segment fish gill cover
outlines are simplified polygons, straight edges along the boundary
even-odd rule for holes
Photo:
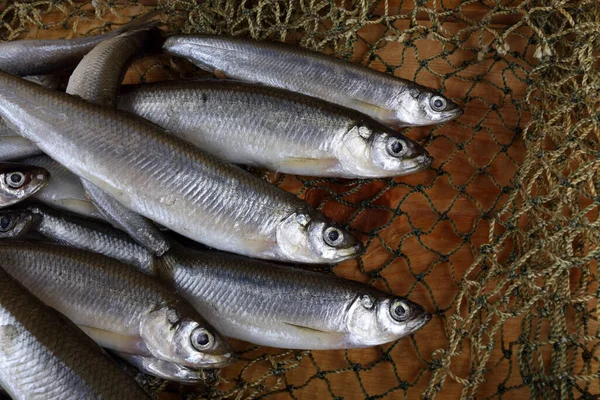
[[[137,378],[154,391],[180,392],[191,398],[369,398],[493,398],[523,396],[538,398],[595,398],[599,391],[598,264],[600,257],[600,72],[600,3],[587,0],[376,1],[198,1],[120,2],[18,1],[0,3],[2,22],[0,37],[5,40],[86,36],[108,31],[154,8],[160,9],[169,32],[210,33],[286,42],[324,52],[436,88],[466,109],[461,118],[441,126],[406,129],[404,134],[422,143],[436,160],[427,171],[402,178],[362,180],[311,179],[252,170],[280,187],[298,195],[344,225],[366,243],[366,255],[331,268],[332,273],[368,283],[420,303],[435,314],[431,322],[413,336],[385,346],[344,351],[290,351],[262,348],[235,341],[242,361],[221,371],[218,381],[205,386],[185,388],[143,376]],[[134,63],[124,83],[148,82],[201,75],[185,60],[153,55]]]

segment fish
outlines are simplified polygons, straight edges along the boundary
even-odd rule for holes
[[[0,246],[0,259],[6,272],[23,285],[46,304],[62,313],[102,347],[115,351],[156,358],[194,368],[219,368],[229,364],[236,358],[228,342],[215,330],[185,301],[168,288],[151,277],[108,257],[56,244],[7,241],[1,241]]]
[[[10,206],[20,202],[30,197],[43,188],[48,182],[50,178],[50,174],[46,169],[33,165],[16,163],[0,162],[0,208]]]
[[[28,157],[41,154],[41,150],[32,142],[20,136],[3,121],[0,118],[0,161],[16,161]],[[52,90],[59,88],[60,83],[60,77],[56,74],[47,75],[27,76],[23,78]]]
[[[211,384],[217,381],[216,369],[194,369],[178,364],[165,361],[151,357],[146,357],[122,353],[114,353],[118,356],[144,373],[153,376],[163,379],[189,385],[206,384]]]
[[[185,58],[201,68],[211,71],[219,71],[230,78],[272,86],[311,96],[361,112],[384,124],[395,128],[439,124],[456,118],[462,114],[461,108],[456,104],[436,91],[416,83],[320,53],[282,43],[249,40],[241,38],[210,35],[173,35],[164,41],[163,50],[168,54]]]
[[[40,154],[41,150],[32,142],[19,135],[1,120],[0,121],[0,162],[15,161],[19,160],[23,158],[35,155]]]
[[[65,40],[61,39],[55,40],[22,40],[0,43],[0,70],[20,76],[37,75],[45,75],[56,71],[75,66],[89,51],[103,41],[128,31],[134,31],[148,24],[159,12],[152,11],[135,19],[116,30],[105,34]]]
[[[151,47],[152,29],[156,27],[154,23],[147,23],[133,31],[124,33],[103,41],[93,48],[79,63],[71,75],[66,91],[67,93],[79,96],[84,99],[95,103],[111,106],[115,106],[122,81],[131,62],[145,50]]]
[[[102,350],[82,332],[61,315],[37,299],[25,288],[13,279],[2,269],[8,261],[2,260],[0,267],[0,384],[13,399],[46,399],[50,398],[73,399],[150,399],[151,397]]]
[[[23,239],[31,232],[36,232],[53,241],[61,244],[111,257],[126,264],[133,265],[142,270],[150,272],[153,268],[154,258],[151,252],[131,239],[127,234],[105,223],[80,217],[72,214],[61,212],[39,205],[16,209],[0,210],[0,238]]]
[[[196,251],[176,243],[167,253],[153,262],[151,266],[134,265],[142,273],[162,279],[164,283],[174,288],[183,297],[220,332],[238,339],[265,346],[300,349],[334,349],[370,346],[385,343],[415,332],[428,322],[431,317],[422,307],[406,299],[384,293],[364,284],[318,273],[253,259],[212,251]],[[124,248],[131,240],[104,229],[93,234],[98,242],[107,244],[98,246],[99,251],[111,245],[117,248]],[[72,235],[67,232],[58,233],[63,236],[72,236],[77,248],[90,240],[88,235]],[[158,369],[161,363],[137,360],[148,368]],[[178,371],[182,374],[186,371],[165,366],[163,373]],[[0,219],[12,215],[5,211],[0,214]],[[162,377],[156,370],[154,375]]]
[[[127,32],[104,41],[99,44],[85,56],[74,71],[70,79],[66,91],[69,94],[78,96],[85,100],[99,105],[114,106],[119,88],[130,63],[144,48],[144,44],[148,41],[150,34],[149,29],[154,28],[153,24],[145,24],[142,29],[131,32]],[[106,219],[115,227],[127,233],[138,242],[159,256],[169,249],[169,244],[167,240],[155,225],[149,220],[129,209],[93,183],[82,178],[82,184],[88,196]]]
[[[161,126],[173,134],[232,163],[264,168],[284,173],[314,176],[346,178],[383,178],[416,173],[430,166],[432,159],[424,148],[405,136],[358,112],[314,98],[271,87],[228,80],[204,80],[196,81],[163,82],[139,86],[121,93],[118,105],[120,109],[134,113]]]
[[[33,199],[53,208],[65,211],[89,218],[104,220],[103,216],[88,197],[81,183],[80,178],[46,155],[41,155],[23,159],[23,163],[34,165],[47,169],[51,173],[51,178],[46,186],[32,196]]]
[[[419,305],[405,298],[382,292],[368,285],[316,272],[218,252],[174,248],[163,256],[155,267],[154,274],[173,287],[185,298],[218,330],[227,336],[259,345],[291,349],[318,350],[360,348],[378,345],[394,341],[419,330],[431,319],[431,315]]]
[[[3,121],[0,118],[0,161],[15,161],[42,153],[40,149],[32,142],[20,136]],[[55,74],[50,75],[28,76],[23,78],[50,89],[57,89],[60,83],[60,78]]]
[[[242,169],[201,150],[189,143],[166,133],[163,129],[135,115],[109,107],[92,104],[74,96],[45,89],[10,74],[0,72],[0,116],[16,127],[21,135],[37,143],[44,152],[77,175],[102,189],[128,208],[183,236],[211,247],[253,257],[305,263],[333,263],[357,257],[365,250],[362,243],[341,226],[331,220],[299,198],[278,188]]]

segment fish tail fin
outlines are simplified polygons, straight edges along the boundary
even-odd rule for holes
[[[157,27],[161,24],[161,21],[153,21],[154,18],[161,13],[161,10],[153,10],[134,19],[128,23],[122,26],[114,32],[118,34],[137,32],[143,30],[148,30]]]
[[[147,53],[158,53],[162,47],[163,40],[162,33],[158,28],[163,22],[159,20],[153,20],[156,16],[160,14],[161,10],[153,10],[153,11],[146,13],[124,25],[122,27],[115,31],[116,36],[141,35],[144,37],[143,51]]]

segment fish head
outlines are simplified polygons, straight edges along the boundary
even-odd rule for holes
[[[329,220],[319,213],[305,211],[292,214],[279,224],[277,231],[277,243],[279,247],[291,261],[314,263],[334,263],[357,257],[364,252],[364,245],[339,225]]]
[[[0,210],[0,238],[22,238],[27,234],[33,225],[34,219],[32,214],[21,210]]]
[[[340,151],[337,156],[346,171],[357,176],[369,178],[382,177],[390,177],[415,173],[425,169],[431,164],[432,160],[428,153],[422,146],[401,134],[391,129],[376,123],[359,123],[346,133],[342,141],[342,146],[336,146]]]
[[[395,105],[394,108],[395,112],[394,121],[389,122],[401,126],[424,126],[438,124],[449,121],[456,118],[464,112],[458,105],[447,98],[425,87],[416,84],[409,89],[403,91],[394,101]]]
[[[5,207],[15,204],[32,195],[38,191],[48,183],[50,176],[49,172],[43,168],[35,166],[17,164],[13,163],[0,163],[0,207]]]
[[[399,297],[379,296],[368,294],[362,294],[355,299],[349,310],[347,317],[347,326],[350,333],[350,344],[356,346],[369,346],[381,344],[396,340],[413,333],[420,329],[431,319],[431,315],[419,305],[405,298]]]
[[[183,315],[181,311],[187,307],[164,306],[148,314],[141,322],[140,331],[141,336],[150,353],[156,358],[194,368],[213,368],[222,367],[229,364],[235,360],[235,356],[228,342],[223,338],[197,313],[188,311]]]

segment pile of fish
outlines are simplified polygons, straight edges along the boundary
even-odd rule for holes
[[[124,359],[146,374],[187,384],[205,382],[211,368],[222,368],[237,360],[227,337],[279,348],[316,350],[356,348],[388,343],[418,331],[432,316],[416,303],[357,282],[303,269],[299,263],[335,263],[361,256],[364,246],[345,228],[295,196],[242,169],[238,164],[294,174],[352,179],[393,177],[426,170],[433,160],[421,146],[395,130],[400,127],[438,124],[460,116],[462,109],[434,91],[411,82],[330,57],[282,44],[206,35],[196,36],[164,35],[150,13],[108,34],[69,40],[30,40],[0,44],[0,259],[0,384],[13,398],[144,398],[149,395],[106,354]],[[121,89],[122,79],[132,60],[144,53],[160,51],[185,58],[200,67],[233,78],[162,82]],[[65,94],[46,75],[74,67]]]

